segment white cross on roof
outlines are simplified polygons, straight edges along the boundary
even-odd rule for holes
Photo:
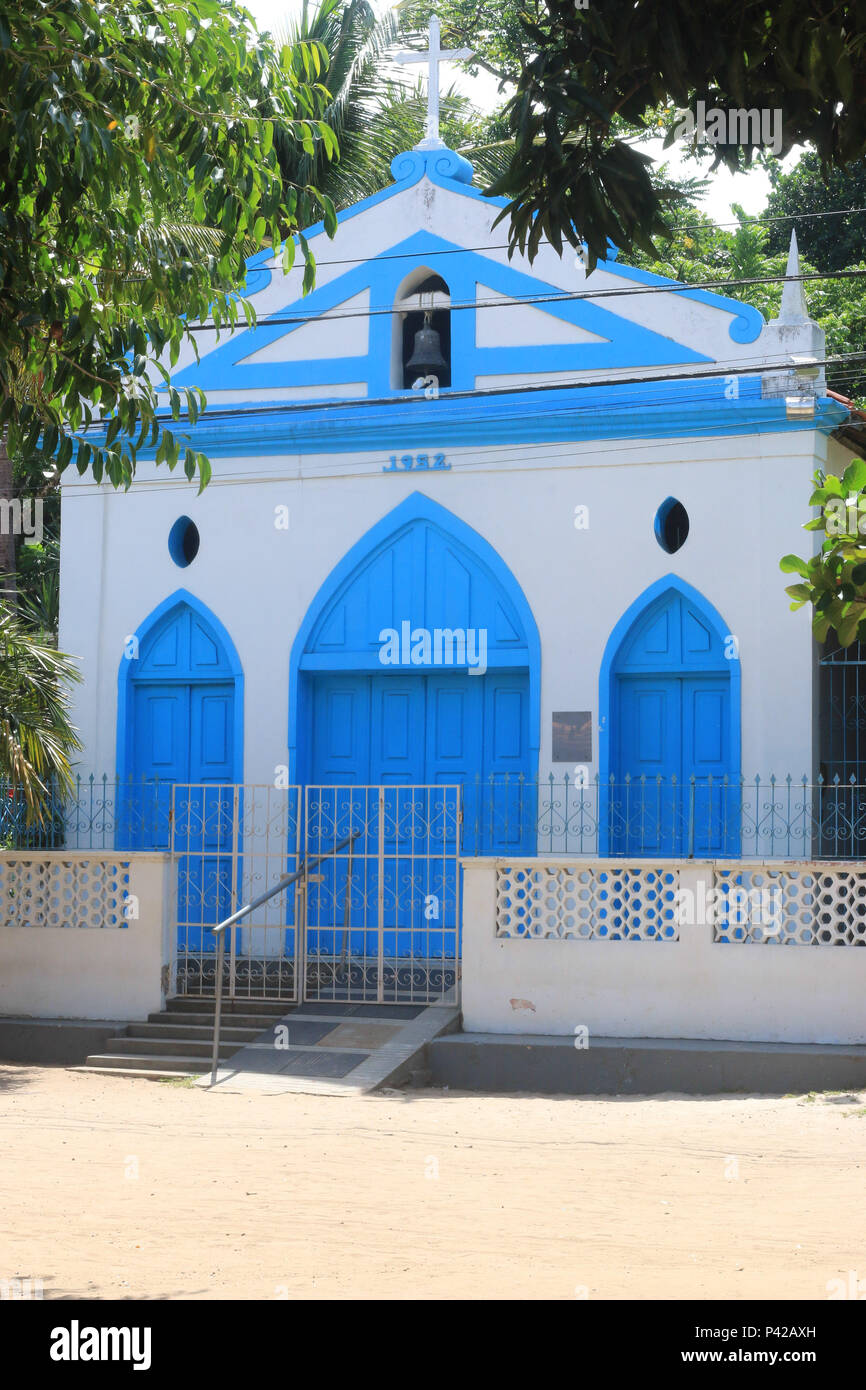
[[[472,56],[472,50],[465,48],[454,50],[442,50],[440,44],[440,25],[437,15],[432,15],[429,22],[429,46],[427,50],[398,52],[394,60],[402,64],[428,63],[428,108],[426,137],[415,147],[419,149],[445,148],[439,134],[439,66],[441,62],[465,59]]]

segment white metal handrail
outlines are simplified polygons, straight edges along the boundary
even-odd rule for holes
[[[274,896],[304,877],[310,869],[354,842],[361,832],[355,832],[338,843],[331,849],[309,860],[303,859],[298,869],[280,881],[217,925],[207,928],[217,936],[216,990],[211,1078],[211,1085],[215,1085],[218,1069],[224,958],[226,930],[235,925],[243,918]]]

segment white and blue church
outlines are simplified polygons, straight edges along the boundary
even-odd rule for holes
[[[302,272],[268,250],[250,259],[245,290],[257,322],[226,337],[204,329],[172,370],[174,384],[203,390],[208,409],[185,433],[213,464],[205,491],[143,458],[128,493],[73,476],[63,482],[60,647],[80,657],[83,682],[75,697],[84,773],[159,786],[158,809],[129,832],[132,848],[166,848],[172,786],[459,787],[462,800],[461,852],[468,856],[733,857],[743,854],[742,781],[809,780],[849,765],[821,745],[822,673],[807,611],[791,614],[779,557],[802,550],[813,471],[841,471],[857,446],[851,408],[825,388],[823,332],[809,319],[801,282],[786,282],[779,318],[769,323],[749,304],[628,267],[614,252],[588,275],[581,257],[542,245],[534,261],[508,253],[499,199],[484,197],[467,162],[431,134],[392,163],[392,185],[342,212],[333,240],[318,225],[306,233],[317,260],[315,289],[302,296]],[[794,243],[788,273],[799,273]]]

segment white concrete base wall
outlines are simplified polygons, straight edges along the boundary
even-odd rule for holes
[[[496,937],[496,871],[499,861],[493,859],[464,862],[462,981],[464,1031],[571,1036],[584,1026],[592,1037],[678,1038],[785,1043],[866,1044],[866,948],[847,946],[712,943],[712,925],[680,927],[680,941],[626,941]],[[681,868],[680,886],[690,887],[700,870]]]
[[[150,1012],[161,1010],[171,989],[172,931],[177,871],[168,854],[123,854],[122,858],[129,863],[129,893],[138,899],[138,916],[123,927],[98,927],[0,926],[0,1016],[79,1019],[144,1020]],[[46,860],[100,859],[99,853],[39,852],[13,857]]]

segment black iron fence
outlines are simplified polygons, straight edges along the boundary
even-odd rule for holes
[[[468,856],[522,854],[632,857],[829,859],[854,860],[866,858],[866,784],[837,777],[830,780],[787,777],[736,779],[691,778],[685,779],[639,778],[619,780],[499,777],[462,784],[461,853]],[[171,783],[90,775],[76,777],[69,791],[50,786],[41,801],[39,817],[31,815],[21,790],[0,781],[0,849],[168,849],[170,844]]]

